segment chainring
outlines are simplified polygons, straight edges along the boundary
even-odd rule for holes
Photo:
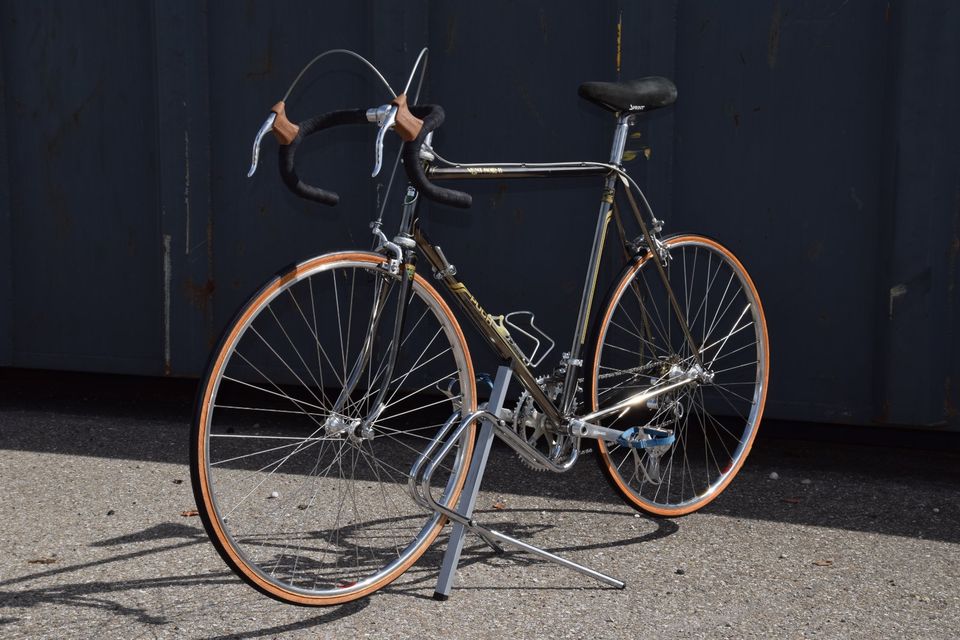
[[[516,407],[513,412],[513,417],[511,425],[515,432],[529,445],[551,460],[558,461],[568,455],[572,442],[571,437],[558,433],[548,421],[545,414],[538,410],[532,397],[527,391],[523,391],[519,397]],[[535,460],[527,457],[518,452],[517,455],[524,464],[534,470],[543,471],[549,469]],[[555,400],[559,395],[559,385],[545,385],[541,379],[541,385],[547,393],[551,400]]]

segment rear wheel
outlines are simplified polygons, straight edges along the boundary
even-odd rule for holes
[[[247,582],[275,599],[306,605],[328,605],[358,599],[390,583],[418,559],[438,534],[445,520],[416,506],[406,491],[410,467],[437,430],[452,414],[476,410],[474,377],[466,342],[456,319],[434,289],[419,276],[414,277],[396,369],[386,374],[401,279],[384,268],[383,256],[361,252],[324,255],[299,265],[271,281],[244,306],[214,353],[198,399],[192,444],[192,480],[198,507],[209,536],[225,561]],[[436,476],[440,503],[454,505],[463,485],[473,443],[473,427],[469,428]],[[368,359],[361,359],[375,307],[382,318],[371,337]],[[343,390],[359,359],[363,372],[353,389]],[[382,386],[388,389],[381,407],[372,406]]]
[[[598,442],[598,463],[609,480],[629,504],[654,515],[680,516],[700,509],[719,495],[740,469],[751,448],[765,405],[769,357],[766,323],[757,291],[745,269],[732,253],[711,239],[685,234],[664,241],[670,256],[666,277],[701,355],[701,371],[671,305],[667,290],[649,253],[637,259],[619,276],[601,312],[592,340],[593,350],[586,371],[588,399],[594,411],[610,406],[652,385],[693,378],[691,382],[642,405],[627,409],[602,422],[605,426],[622,430],[637,427],[642,437],[674,439],[672,443],[644,449],[603,441]]]

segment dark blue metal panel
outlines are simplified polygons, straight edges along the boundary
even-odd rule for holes
[[[887,45],[886,2],[771,2],[763,12],[754,5],[705,2],[681,4],[677,50],[678,87],[674,212],[678,226],[715,236],[737,252],[756,279],[770,327],[772,356],[769,413],[777,417],[862,422],[875,418],[872,369],[880,363],[873,348],[875,331],[874,293],[880,285],[875,272],[878,241],[879,176],[884,162],[883,111],[887,71],[882,53]]]
[[[215,333],[213,307],[214,282],[213,278],[214,248],[210,189],[211,155],[207,11],[204,5],[188,0],[158,1],[153,4],[153,26],[155,41],[157,109],[156,123],[158,164],[157,178],[160,219],[158,244],[161,252],[162,286],[160,293],[164,374],[191,375],[201,369]]]
[[[529,4],[500,1],[480,4],[432,4],[430,18],[431,71],[429,100],[443,105],[448,119],[435,140],[442,155],[454,161],[524,161],[607,160],[615,122],[610,114],[578,98],[577,86],[585,80],[617,80],[618,26],[622,18],[621,76],[672,75],[673,32],[669,4],[663,5],[664,20],[650,7],[599,1],[586,10],[572,11],[568,4]],[[600,204],[602,178],[572,181],[468,182],[458,185],[474,195],[474,207],[466,212],[430,205],[425,221],[433,239],[455,258],[460,276],[492,314],[524,309],[535,311],[539,323],[564,351],[571,343],[589,250]],[[641,182],[650,186],[653,204],[667,209],[668,173],[645,172],[647,164],[669,167],[671,116],[667,113],[644,122],[629,147],[637,155],[627,164]],[[613,253],[606,274],[615,272],[620,257]],[[648,160],[643,149],[656,147]]]
[[[917,4],[876,0],[776,0],[766,3],[665,2],[531,3],[427,3],[192,2],[177,0],[144,4],[113,2],[97,9],[61,2],[5,2],[0,11],[0,364],[177,375],[197,375],[216,334],[251,290],[285,263],[331,249],[370,246],[366,227],[390,172],[370,180],[373,131],[331,131],[306,144],[300,155],[304,176],[341,192],[342,204],[333,210],[297,200],[277,180],[275,143],[268,141],[260,173],[245,179],[252,135],[302,64],[321,50],[345,46],[370,56],[398,86],[423,44],[432,49],[425,99],[444,105],[448,121],[436,139],[439,151],[455,161],[605,159],[612,134],[610,115],[576,98],[576,87],[583,80],[612,80],[625,78],[659,73],[677,80],[678,104],[645,116],[630,141],[628,165],[671,232],[690,231],[714,235],[740,255],[757,281],[770,323],[773,358],[769,415],[800,420],[960,425],[960,338],[957,334],[960,229],[960,89],[959,9],[946,0]],[[571,185],[548,181],[461,183],[476,196],[470,212],[427,206],[426,226],[454,260],[466,282],[492,313],[530,308],[563,349],[569,342],[599,197],[599,182],[585,179]],[[375,105],[388,99],[358,64],[338,58],[317,64],[287,104],[294,121],[334,108]],[[396,221],[396,189],[387,224]]]
[[[8,163],[9,157],[6,130],[7,126],[6,111],[6,93],[4,77],[4,47],[0,43],[0,366],[11,364],[13,347],[12,317],[13,301],[13,255],[12,222],[9,196],[10,190]],[[0,11],[0,35],[3,31],[3,15]]]
[[[305,179],[338,191],[342,199],[338,207],[329,208],[297,199],[284,188],[278,176],[276,144],[272,137],[265,140],[261,166],[254,179],[245,179],[253,137],[272,105],[280,99],[299,69],[317,53],[335,47],[353,48],[369,55],[374,38],[371,5],[356,2],[334,9],[323,3],[248,3],[242,12],[230,2],[211,4],[209,20],[210,82],[212,169],[212,212],[214,236],[215,327],[222,327],[245,298],[271,274],[284,265],[327,250],[370,246],[366,226],[374,200],[374,181],[364,177],[372,166],[373,140],[369,131],[343,129],[325,132],[305,142],[298,156],[298,168]],[[287,114],[295,122],[329,110],[387,102],[389,94],[373,85],[367,72],[357,63],[344,58],[325,59],[315,66],[287,102]],[[406,52],[407,65],[414,54]]]
[[[896,40],[897,54],[889,71],[894,88],[889,133],[885,138],[890,167],[890,183],[885,192],[889,205],[881,219],[885,241],[878,315],[883,321],[884,375],[877,394],[881,400],[880,417],[883,422],[932,424],[958,418],[956,381],[960,354],[957,321],[957,256],[960,251],[960,180],[960,93],[956,80],[960,75],[960,7],[954,2],[898,3],[889,16]]]
[[[12,365],[143,373],[160,372],[159,254],[156,227],[155,93],[151,75],[153,48],[149,5],[119,1],[103,3],[94,10],[84,3],[7,1],[1,6],[3,54],[14,284]]]

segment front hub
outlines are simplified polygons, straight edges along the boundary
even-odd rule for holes
[[[373,428],[368,424],[364,427],[364,421],[358,418],[351,418],[338,414],[332,414],[326,421],[324,425],[324,429],[327,436],[336,437],[344,434],[354,440],[373,439]]]

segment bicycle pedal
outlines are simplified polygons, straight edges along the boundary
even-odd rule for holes
[[[639,449],[651,449],[655,447],[665,447],[673,444],[676,438],[672,432],[666,430],[653,427],[634,427],[624,431],[616,442],[622,446]]]

